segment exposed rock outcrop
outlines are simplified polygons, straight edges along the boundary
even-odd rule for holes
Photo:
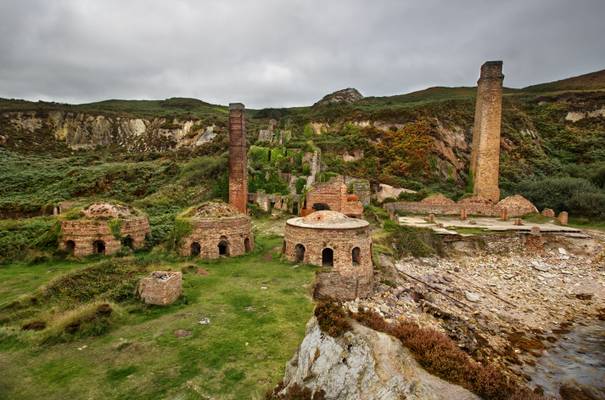
[[[479,399],[476,395],[458,386],[449,383],[430,374],[420,367],[408,350],[403,347],[399,341],[388,335],[373,330],[353,322],[353,330],[338,338],[334,338],[321,332],[316,319],[312,318],[307,325],[306,335],[298,351],[287,365],[284,380],[285,390],[296,384],[307,387],[315,392],[321,390],[325,391],[325,399],[353,400],[398,400],[404,398],[408,400],[432,400],[443,399],[454,400]]]
[[[320,100],[313,105],[318,106],[323,105],[344,103],[345,104],[350,104],[363,99],[363,95],[355,88],[348,88],[336,91],[325,96]]]
[[[4,144],[13,147],[29,146],[44,142],[45,140],[63,144],[71,150],[79,150],[113,146],[135,152],[143,151],[162,151],[184,147],[194,148],[215,139],[218,128],[215,124],[206,125],[203,121],[172,118],[154,118],[150,119],[57,111],[50,111],[46,113],[26,112],[6,112],[1,115],[0,126],[5,137]]]

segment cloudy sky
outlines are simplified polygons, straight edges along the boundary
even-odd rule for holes
[[[436,85],[460,86],[475,84],[481,62],[493,59],[504,59],[505,86],[517,87],[559,79],[605,68],[605,0],[414,0],[28,0],[0,0],[0,97],[50,100],[80,103],[112,98],[131,99],[160,99],[177,96],[192,97],[223,104],[240,100],[250,107],[309,105],[329,92],[346,87],[355,87],[365,95],[386,95],[403,93]]]

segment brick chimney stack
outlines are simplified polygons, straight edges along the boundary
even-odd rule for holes
[[[490,200],[495,203],[499,201],[500,196],[499,183],[499,165],[502,107],[502,86],[504,77],[502,73],[502,61],[488,61],[482,65],[477,90],[470,171],[473,178],[473,189],[474,195]]]
[[[248,182],[247,175],[247,149],[245,123],[245,106],[240,103],[230,103],[229,108],[229,203],[245,215],[247,211]]]

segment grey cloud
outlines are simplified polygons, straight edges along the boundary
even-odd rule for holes
[[[445,1],[346,0],[238,0],[209,1],[189,0],[3,0],[0,4],[0,96],[75,102],[85,102],[113,98],[160,98],[186,96],[222,104],[239,100],[251,107],[285,106],[310,104],[328,92],[348,86],[356,87],[365,95],[390,95],[435,85],[474,85],[481,62],[490,59],[503,59],[507,86],[518,87],[566,77],[605,68],[605,52],[603,47],[605,4],[602,0],[565,1],[561,0],[513,0],[505,2],[478,0]]]

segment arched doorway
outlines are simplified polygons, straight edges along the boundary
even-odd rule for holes
[[[305,250],[305,249],[304,245],[300,244],[297,244],[295,247],[295,260],[300,263],[304,262]]]
[[[221,236],[220,240],[218,244],[219,255],[222,256],[229,256],[229,244],[228,240],[225,236]]]
[[[193,256],[199,256],[201,252],[201,246],[199,242],[192,242],[190,248],[190,255]]]
[[[359,266],[361,262],[360,249],[359,247],[354,247],[352,250],[352,262],[353,266]]]
[[[122,247],[126,247],[132,249],[134,249],[134,242],[131,236],[129,235],[126,236],[121,239],[121,241]]]
[[[65,249],[67,253],[72,254],[74,253],[76,244],[75,243],[73,240],[67,240],[65,243]]]
[[[251,243],[249,238],[247,236],[244,240],[244,248],[246,253],[250,252],[251,250]]]
[[[105,254],[105,248],[106,250],[105,242],[101,240],[95,240],[93,243],[93,253],[96,254]]]
[[[322,266],[329,266],[329,267],[333,266],[333,258],[334,254],[332,249],[330,248],[324,248],[322,251]]]

